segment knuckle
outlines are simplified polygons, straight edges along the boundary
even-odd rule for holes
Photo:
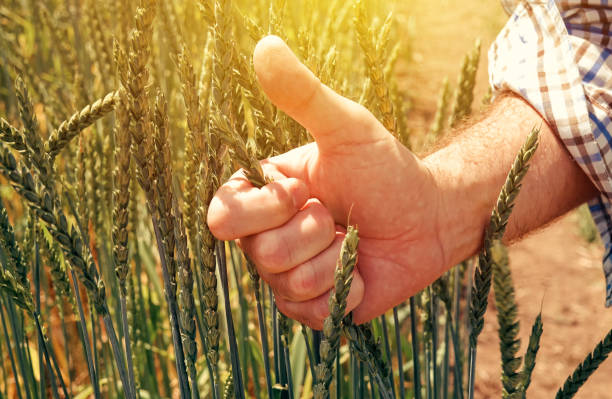
[[[352,110],[353,118],[354,121],[360,124],[368,124],[372,122],[372,115],[370,111],[364,106],[363,105],[358,103],[354,103],[354,106]]]
[[[290,260],[290,255],[288,247],[285,240],[282,235],[269,232],[257,235],[254,239],[252,249],[260,267],[264,269],[265,272],[273,274],[279,272]]]
[[[284,315],[291,318],[295,318],[295,313],[291,312],[291,308],[286,301],[282,299],[283,298],[279,295],[275,295],[275,299],[276,305],[279,311]]]
[[[360,104],[356,104],[352,110],[352,121],[354,125],[355,129],[360,129],[363,131],[370,131],[374,130],[378,125],[379,127],[379,122],[375,116],[364,106]]]
[[[312,307],[313,317],[316,322],[317,322],[322,324],[326,318],[330,315],[328,304],[328,300],[324,300],[326,301],[317,301],[316,305]]]
[[[319,202],[315,202],[310,206],[312,214],[318,225],[320,233],[325,233],[327,238],[333,240],[335,233],[335,222],[332,215],[329,211],[324,205]]]
[[[285,219],[289,216],[293,215],[296,211],[292,196],[289,190],[276,186],[271,189],[274,190],[274,194],[276,198],[278,211],[280,216]]]
[[[316,279],[314,275],[313,269],[309,262],[307,262],[287,272],[286,278],[287,294],[288,295],[295,300],[303,300],[310,299],[316,287]]]
[[[223,204],[223,202],[219,196],[215,196],[211,201],[208,209],[207,218],[207,223],[212,234],[219,239],[228,240],[237,237],[231,237],[232,233],[230,226],[230,213]]]
[[[364,297],[365,291],[365,287],[364,282],[362,278],[356,269],[353,276],[353,280],[349,294],[347,300],[347,312],[351,311],[357,307],[362,301]]]

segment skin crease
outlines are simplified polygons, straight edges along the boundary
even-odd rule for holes
[[[541,126],[541,141],[509,225],[506,240],[512,240],[547,223],[595,195],[597,191],[568,154],[560,141],[537,113],[520,98],[510,95],[498,99],[484,119],[462,130],[449,145],[420,160],[402,145],[363,107],[339,95],[320,83],[279,38],[270,35],[259,42],[254,52],[254,66],[262,88],[272,102],[309,130],[316,141],[262,162],[263,170],[275,181],[257,190],[238,172],[218,190],[209,207],[208,224],[213,234],[221,240],[236,240],[255,262],[262,277],[274,290],[278,307],[286,315],[319,329],[328,313],[327,302],[345,226],[349,223],[359,227],[358,261],[347,305],[357,323],[368,321],[415,294],[455,264],[477,252],[480,246],[485,226],[515,155],[533,126]]]

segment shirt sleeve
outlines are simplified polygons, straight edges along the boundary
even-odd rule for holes
[[[610,24],[612,20],[612,7],[607,5],[607,0],[562,0],[524,1],[519,2],[509,20],[489,49],[489,80],[495,92],[512,91],[520,95],[540,112],[561,139],[574,159],[600,191],[600,196],[589,202],[590,209],[605,246],[603,269],[606,281],[606,306],[612,306],[612,149],[612,109],[612,44],[610,38]]]

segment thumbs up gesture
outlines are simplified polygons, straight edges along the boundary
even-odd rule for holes
[[[328,298],[347,221],[358,226],[360,233],[359,255],[347,306],[347,311],[354,311],[354,321],[358,323],[367,321],[400,303],[434,280],[446,267],[443,248],[438,237],[439,194],[434,179],[426,165],[395,139],[368,110],[322,84],[296,57],[280,38],[270,35],[260,41],[254,50],[254,66],[260,84],[271,101],[308,130],[316,141],[262,162],[263,171],[274,180],[259,190],[238,173],[219,189],[209,206],[208,223],[213,234],[221,240],[236,240],[255,263],[261,276],[273,289],[279,309],[288,316],[320,329],[328,311]]]

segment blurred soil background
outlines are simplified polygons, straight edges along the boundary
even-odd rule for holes
[[[612,327],[612,310],[604,307],[605,286],[601,264],[603,250],[601,242],[589,243],[580,232],[579,223],[584,216],[575,211],[510,247],[510,256],[521,326],[521,354],[524,352],[533,321],[542,308],[544,331],[532,382],[528,392],[530,398],[552,398],[566,378]],[[403,90],[408,93],[411,103],[409,122],[414,134],[421,134],[427,131],[432,123],[443,79],[447,77],[454,88],[463,56],[472,48],[477,37],[482,40],[481,59],[473,110],[477,113],[481,108],[481,101],[487,90],[487,53],[490,45],[505,23],[507,17],[498,0],[411,0],[403,3],[397,13],[402,33],[411,36],[411,48],[405,52],[410,54],[398,64]],[[499,341],[497,335],[497,320],[491,296],[485,327],[480,337],[477,364],[476,398],[501,398]],[[586,399],[612,398],[612,359],[608,359],[582,388],[575,397]]]

